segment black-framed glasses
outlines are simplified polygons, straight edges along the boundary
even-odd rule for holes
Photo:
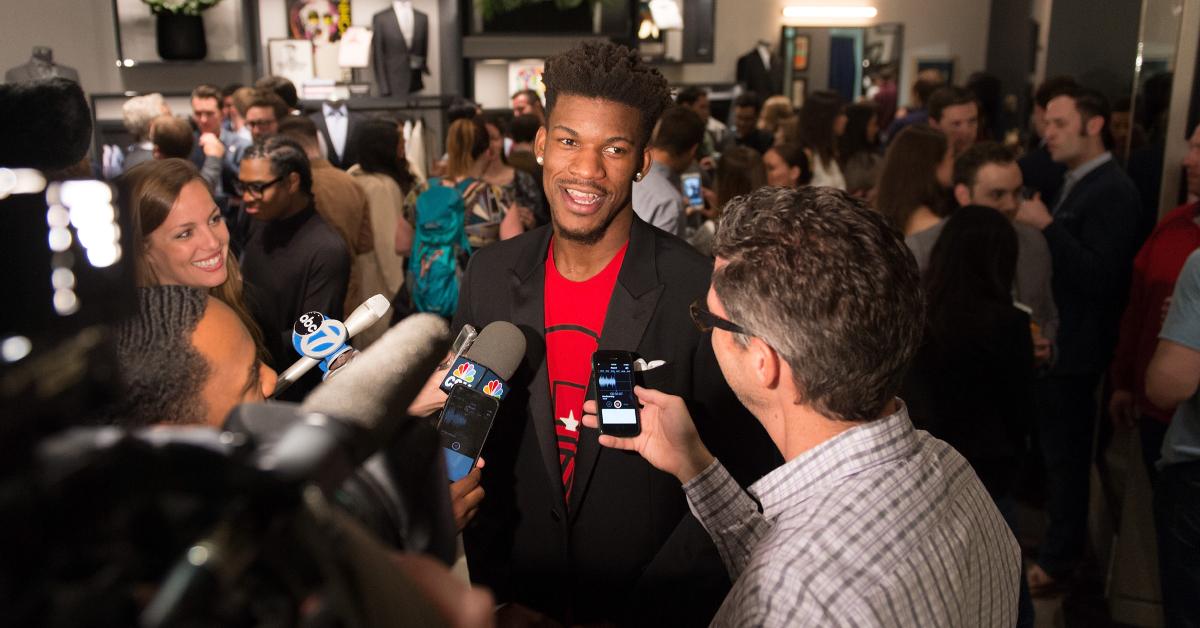
[[[266,189],[283,180],[284,176],[279,176],[272,180],[265,182],[246,182],[239,179],[233,181],[234,192],[239,196],[244,196],[248,191],[252,197],[262,197]]]
[[[698,299],[689,306],[689,312],[694,323],[702,333],[710,331],[714,328],[718,328],[733,333],[742,334],[748,336],[755,336],[743,327],[713,313],[706,308],[701,299]]]

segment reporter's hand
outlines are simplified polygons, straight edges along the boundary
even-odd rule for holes
[[[1134,401],[1132,392],[1127,390],[1114,390],[1110,399],[1108,408],[1110,417],[1114,428],[1122,429],[1130,429],[1134,427],[1136,417],[1134,409]]]
[[[711,464],[714,458],[701,441],[684,401],[679,397],[637,386],[634,391],[643,407],[640,412],[641,432],[638,436],[621,438],[605,435],[599,436],[599,443],[604,446],[617,449],[635,451],[654,467],[673,475],[683,483],[689,481]],[[587,400],[584,405],[583,425],[598,429],[597,406],[595,400]]]
[[[226,148],[219,138],[214,133],[203,133],[199,139],[199,143],[203,151],[204,155],[220,158],[224,156]]]
[[[477,460],[475,467],[470,473],[457,481],[450,484],[451,503],[457,529],[460,533],[475,515],[481,502],[485,495],[484,489],[480,486],[481,476],[481,471],[485,464],[484,460],[481,455]]]

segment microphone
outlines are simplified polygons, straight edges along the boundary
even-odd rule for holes
[[[303,356],[278,376],[276,387],[271,396],[276,397],[297,381],[312,368],[319,365],[324,372],[328,373],[329,365],[350,348],[347,341],[382,318],[390,308],[390,302],[381,294],[377,294],[360,305],[343,323],[318,312],[309,312],[302,315],[294,325],[293,346]]]
[[[504,321],[494,321],[485,327],[464,355],[455,360],[439,388],[448,394],[455,385],[461,384],[502,400],[508,395],[508,382],[525,355],[526,341],[522,332],[514,324]]]

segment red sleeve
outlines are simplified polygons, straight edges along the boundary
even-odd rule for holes
[[[1136,355],[1145,312],[1146,286],[1145,278],[1151,251],[1160,229],[1156,229],[1146,241],[1134,260],[1127,303],[1120,323],[1118,340],[1110,373],[1113,390],[1133,391],[1135,386]]]

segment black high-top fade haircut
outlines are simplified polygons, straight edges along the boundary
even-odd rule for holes
[[[549,119],[560,95],[568,95],[605,100],[622,104],[637,110],[641,114],[640,126],[639,149],[648,145],[655,125],[663,111],[672,104],[668,83],[658,70],[644,63],[637,52],[627,47],[609,42],[585,42],[565,52],[551,57],[545,63],[543,79],[546,89],[546,114]]]

